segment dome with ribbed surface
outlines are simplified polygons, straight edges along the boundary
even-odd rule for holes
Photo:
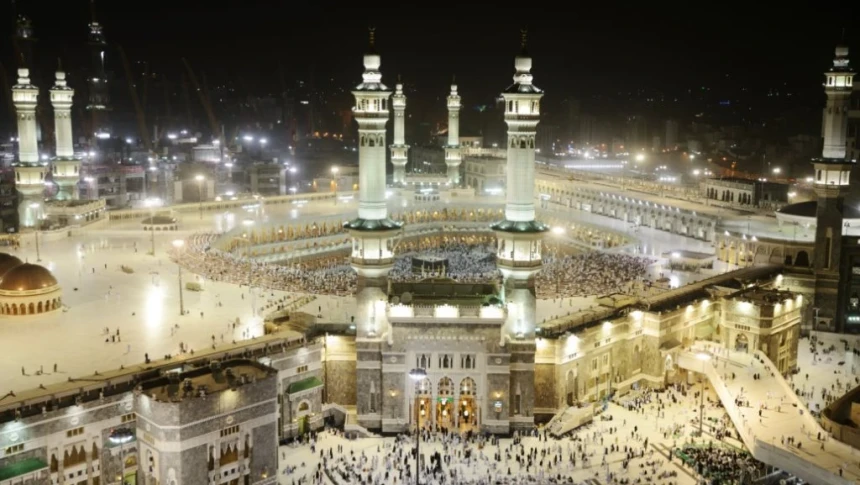
[[[39,265],[25,263],[13,268],[3,275],[0,281],[0,290],[5,291],[29,291],[46,289],[52,287],[57,286],[58,282],[48,269]]]
[[[0,279],[5,273],[14,268],[24,263],[18,258],[10,254],[6,253],[0,253]]]

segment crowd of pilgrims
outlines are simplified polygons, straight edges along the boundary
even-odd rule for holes
[[[552,254],[545,257],[543,268],[536,278],[538,298],[577,297],[599,296],[627,290],[627,285],[642,278],[646,272],[646,268],[654,262],[648,258],[616,253],[588,252],[574,255]]]
[[[251,284],[256,287],[325,295],[347,296],[355,293],[357,278],[346,255],[330,255],[305,261],[281,264],[247,261],[241,248],[233,252],[216,249],[211,244],[221,235],[205,233],[192,235],[186,242],[186,247],[176,255],[188,269],[209,279],[237,284]],[[642,277],[651,261],[645,258],[615,253],[588,252],[581,254],[545,257],[543,269],[537,278],[538,298],[547,298],[603,295],[624,289],[624,285]],[[414,281],[442,274],[413,272],[412,255],[430,256],[448,259],[448,266],[444,276],[463,282],[498,282],[501,276],[491,255],[495,252],[495,243],[487,238],[466,242],[441,238],[427,239],[431,244],[422,244],[420,248],[407,245],[395,261],[395,266],[389,276],[394,281]]]
[[[500,280],[501,275],[496,266],[494,255],[495,245],[486,243],[473,245],[462,242],[448,242],[440,246],[419,251],[411,251],[399,254],[389,275],[389,279],[394,282],[400,282],[417,281],[421,279],[432,277],[444,277],[453,279],[459,282],[470,283],[480,283]],[[447,259],[447,264],[444,271],[426,271],[416,272],[413,268],[412,257]]]
[[[747,452],[732,448],[709,445],[707,446],[686,446],[676,452],[684,464],[690,466],[700,475],[713,484],[728,484],[752,482],[754,478],[764,475],[766,468],[762,462],[756,460]],[[742,481],[743,476],[747,477],[747,482]]]
[[[427,485],[457,484],[463,485],[585,484],[591,481],[574,480],[569,474],[591,467],[593,477],[612,485],[645,484],[677,485],[677,473],[666,468],[667,460],[648,448],[648,438],[643,437],[635,426],[633,430],[606,425],[610,418],[603,426],[589,425],[569,440],[555,440],[548,437],[545,430],[531,432],[527,441],[516,431],[512,440],[502,443],[496,436],[468,433],[462,434],[421,430],[420,483]],[[387,441],[365,451],[347,450],[341,443],[326,447],[312,439],[311,451],[318,454],[320,461],[310,479],[313,484],[327,483],[325,477],[337,484],[357,484],[366,485],[415,483],[416,443],[414,434],[399,435],[394,441]],[[322,433],[340,433],[335,430]],[[608,470],[611,462],[614,470]]]
[[[843,375],[845,378],[836,378],[835,382],[831,382],[829,387],[825,386],[817,387],[814,382],[810,382],[809,374],[798,371],[791,374],[787,378],[796,394],[803,400],[812,414],[818,416],[822,410],[844,395],[860,383],[860,375],[858,375],[856,365],[846,365],[846,354],[850,353],[853,357],[852,362],[860,355],[860,350],[855,342],[851,346],[846,339],[840,339],[840,345],[833,343],[827,345],[815,335],[808,338],[809,351],[813,359],[813,363],[835,364],[839,368],[832,371],[836,375]]]

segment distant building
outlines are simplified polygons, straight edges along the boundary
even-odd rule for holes
[[[466,186],[474,188],[477,194],[494,193],[502,193],[506,186],[506,168],[507,160],[505,154],[505,150],[494,150],[499,153],[492,153],[495,151],[486,149],[482,151],[474,150],[470,153],[464,153],[465,177],[465,182]]]
[[[276,163],[255,163],[246,169],[247,178],[251,193],[269,196],[270,195],[282,195],[286,194],[287,170],[283,165]]]
[[[746,206],[777,209],[788,202],[788,185],[779,183],[767,182],[736,178],[714,178],[706,180],[700,184],[700,189],[703,196],[710,200],[722,202],[729,205]]]
[[[223,362],[214,361],[208,366],[180,373],[169,373],[141,383],[134,391],[134,433],[140,440],[136,442],[139,479],[141,483],[180,483],[194,485],[241,483],[247,484],[266,483],[269,476],[276,477],[278,470],[278,405],[277,370],[249,360],[234,360]],[[114,442],[114,450],[123,445]]]
[[[676,148],[678,144],[678,138],[679,126],[677,121],[673,120],[666,120],[665,125],[665,133],[664,144],[666,148],[671,150]]]

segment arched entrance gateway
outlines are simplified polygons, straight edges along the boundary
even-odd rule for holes
[[[429,378],[425,378],[415,384],[415,400],[414,405],[417,410],[417,414],[418,426],[422,428],[430,428],[432,421],[432,384]]]
[[[454,384],[452,380],[446,376],[439,380],[436,408],[436,422],[440,430],[452,430],[455,424],[454,419]]]
[[[466,377],[461,382],[459,392],[459,399],[457,411],[458,413],[458,429],[462,432],[478,429],[480,416],[477,400],[477,389],[475,381],[471,377]]]
[[[748,338],[744,333],[740,333],[736,336],[735,345],[735,350],[741,352],[747,352],[749,347]]]

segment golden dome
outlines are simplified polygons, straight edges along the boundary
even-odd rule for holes
[[[39,265],[24,263],[13,268],[4,275],[0,281],[0,291],[28,291],[44,289],[58,285],[58,282],[49,270]]]
[[[13,268],[24,263],[18,258],[10,254],[6,253],[0,253],[0,277]]]

